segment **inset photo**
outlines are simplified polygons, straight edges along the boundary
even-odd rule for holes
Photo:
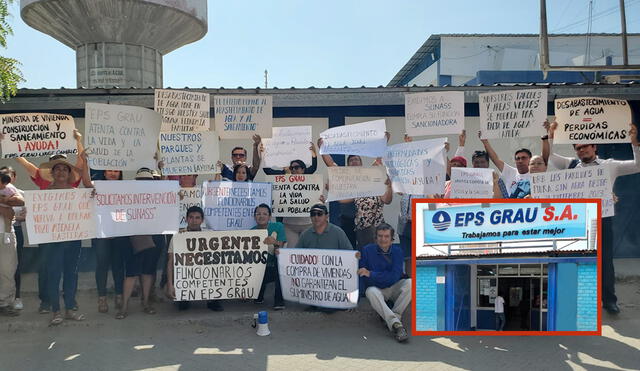
[[[441,200],[421,199],[414,201],[413,207],[415,223],[413,233],[415,278],[413,288],[413,335],[601,335],[599,232],[601,201],[597,200],[522,199],[447,199]]]

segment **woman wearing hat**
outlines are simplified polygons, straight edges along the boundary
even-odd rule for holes
[[[81,248],[81,240],[41,244],[44,253],[47,275],[48,295],[53,315],[50,325],[58,325],[65,320],[81,321],[85,319],[84,315],[73,311],[76,301],[76,295],[78,276],[78,264]],[[41,174],[50,174],[52,180],[46,189],[50,190],[61,189],[72,189],[77,187],[76,179],[84,179],[89,180],[87,187],[92,187],[89,177],[86,159],[86,153],[83,152],[79,157],[83,158],[83,168],[79,169],[63,158],[57,158],[45,163],[40,166]],[[64,317],[61,311],[59,297],[59,287],[61,278],[63,278],[63,285],[65,312]]]

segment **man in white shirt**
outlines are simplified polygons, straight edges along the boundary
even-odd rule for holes
[[[5,223],[5,220],[13,220],[14,214],[12,207],[20,206],[24,206],[24,199],[18,192],[10,196],[0,196],[0,203],[8,206],[0,206],[0,290],[0,316],[16,316],[20,313],[14,308],[15,292],[15,274],[18,262],[17,258],[16,239],[13,227],[13,223]],[[7,224],[9,226],[7,231]]]
[[[494,309],[496,320],[496,331],[503,331],[506,321],[504,310],[504,306],[505,302],[503,297],[499,294],[498,295],[495,299],[494,305]]]

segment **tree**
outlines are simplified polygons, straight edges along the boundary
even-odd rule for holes
[[[24,81],[23,76],[18,67],[21,64],[16,59],[0,56],[0,102],[4,103],[17,93],[17,89],[18,83]],[[13,33],[12,29],[7,20],[8,15],[9,17],[9,6],[14,0],[0,0],[0,46],[7,48],[6,38]]]

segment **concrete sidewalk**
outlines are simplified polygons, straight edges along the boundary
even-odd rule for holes
[[[614,264],[616,276],[616,281],[640,281],[640,258],[618,258],[614,260]]]

